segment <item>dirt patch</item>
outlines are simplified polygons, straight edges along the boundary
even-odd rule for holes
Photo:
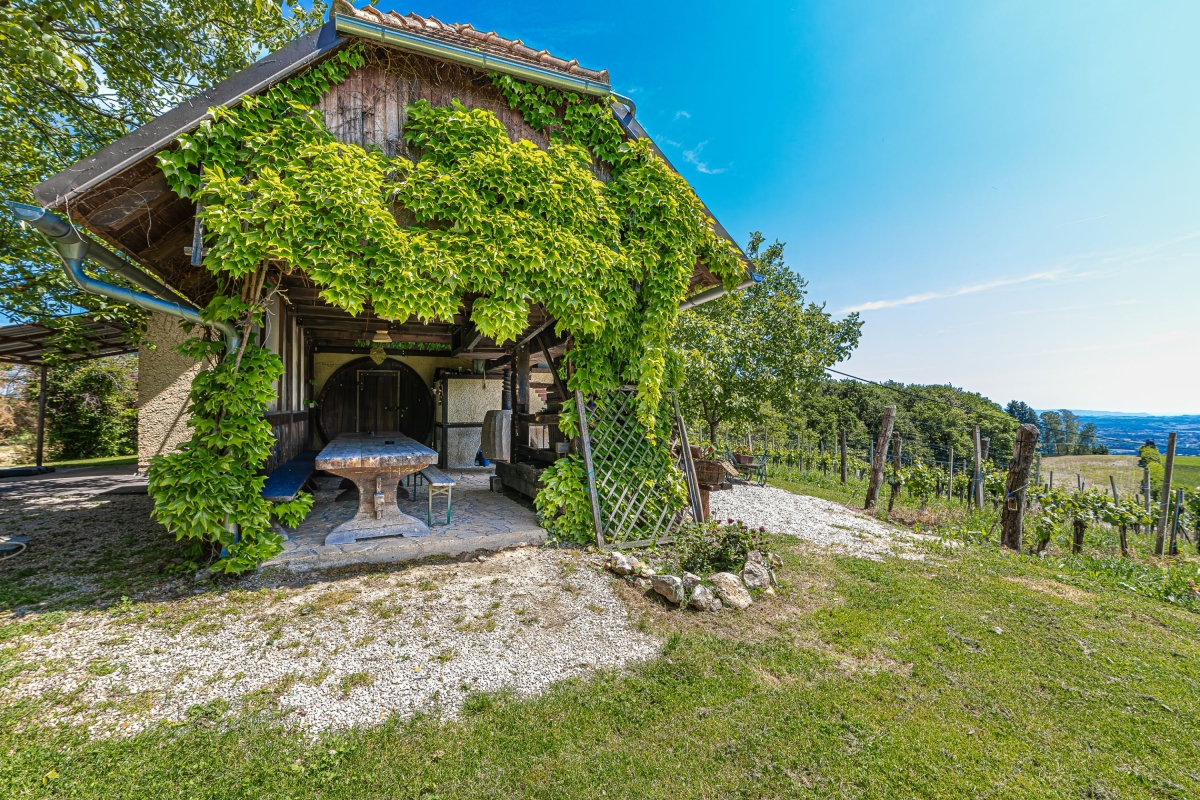
[[[1036,591],[1051,595],[1078,604],[1084,604],[1094,600],[1094,595],[1084,590],[1052,580],[1021,577],[1009,577],[1005,579],[1020,584]]]

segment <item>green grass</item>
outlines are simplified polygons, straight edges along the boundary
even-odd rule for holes
[[[89,467],[135,465],[138,458],[136,454],[132,455],[115,456],[76,460],[45,461],[44,465],[58,468],[67,467]],[[33,463],[28,464],[10,465],[4,468],[33,467]]]
[[[1172,482],[1174,487],[1189,489],[1200,488],[1200,456],[1176,456],[1173,468],[1173,477]]]
[[[566,681],[533,700],[477,694],[457,723],[420,718],[311,739],[268,716],[199,707],[180,726],[159,726],[130,739],[88,740],[84,731],[38,726],[39,705],[30,701],[0,711],[0,796],[84,798],[498,798],[502,797],[583,798],[803,797],[1186,798],[1200,794],[1200,751],[1195,733],[1200,717],[1200,616],[1123,591],[1085,591],[1059,582],[1057,563],[964,547],[918,562],[893,559],[883,562],[819,555],[792,540],[778,539],[785,563],[779,597],[742,614],[686,615],[634,596],[633,614],[666,641],[662,657],[622,674],[608,672],[588,681]]]

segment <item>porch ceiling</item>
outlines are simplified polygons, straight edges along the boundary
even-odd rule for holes
[[[319,347],[354,347],[374,336],[377,331],[387,330],[393,342],[449,345],[451,356],[478,359],[495,359],[504,356],[514,344],[524,343],[553,326],[554,319],[539,305],[530,305],[526,329],[517,342],[498,343],[478,332],[468,319],[474,297],[465,297],[460,312],[449,321],[423,322],[414,317],[402,322],[389,321],[376,314],[369,306],[356,316],[323,301],[317,289],[298,274],[282,277],[281,284],[291,312],[305,331],[307,339]]]

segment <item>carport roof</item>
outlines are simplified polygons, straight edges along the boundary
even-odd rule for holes
[[[13,363],[32,366],[41,366],[48,357],[60,362],[82,361],[101,357],[137,353],[137,346],[130,341],[128,328],[122,324],[111,320],[102,320],[88,314],[78,314],[64,319],[70,319],[78,332],[91,348],[88,352],[81,352],[67,348],[59,330],[51,324],[29,323],[10,325],[0,327],[0,363]],[[79,340],[75,337],[71,337],[73,342]]]

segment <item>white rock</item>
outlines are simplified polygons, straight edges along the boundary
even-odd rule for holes
[[[664,597],[670,602],[677,605],[683,603],[685,596],[685,592],[683,582],[679,577],[668,575],[656,575],[651,578],[653,588],[656,592]]]
[[[698,576],[685,570],[682,574],[682,580],[685,592],[690,593],[692,592],[694,588],[702,583],[702,579]]]
[[[614,573],[622,575],[628,575],[633,573],[635,568],[635,561],[619,551],[614,550],[610,555],[609,567]]]
[[[771,586],[772,581],[770,569],[761,561],[748,560],[741,572],[741,577],[746,586],[750,588],[766,589]]]
[[[696,586],[692,592],[689,603],[691,607],[699,611],[716,613],[721,610],[722,606],[721,602],[706,585],[701,584]]]
[[[738,576],[727,572],[721,572],[713,575],[709,578],[724,604],[740,610],[747,608],[754,602]]]

